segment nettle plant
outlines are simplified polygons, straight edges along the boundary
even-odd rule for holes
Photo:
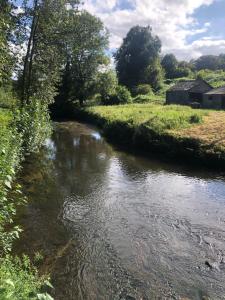
[[[17,130],[12,129],[7,126],[2,126],[0,132],[1,132],[0,139],[0,253],[9,252],[11,248],[13,240],[17,238],[21,230],[18,226],[13,226],[13,218],[16,213],[16,209],[17,205],[24,202],[24,198],[21,193],[21,187],[17,184],[12,190],[12,183],[15,176],[15,171],[18,167],[21,159],[21,155],[20,151],[22,142],[21,137],[16,131]]]

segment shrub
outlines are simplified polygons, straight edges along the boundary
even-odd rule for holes
[[[118,86],[118,82],[116,74],[116,72],[111,70],[103,73],[99,73],[97,79],[96,92],[100,94],[100,99],[104,101],[104,99],[115,93],[116,87]]]
[[[0,111],[0,122],[1,120],[0,129],[0,254],[11,250],[11,246],[14,239],[18,236],[19,228],[15,226],[12,226],[13,221],[16,211],[16,205],[19,205],[20,201],[18,193],[20,188],[16,186],[13,192],[11,190],[11,184],[15,176],[15,171],[18,169],[21,158],[21,144],[22,142],[21,137],[13,125],[12,127],[10,114],[6,111]],[[7,232],[5,231],[6,225],[8,228]],[[14,198],[16,198],[16,202]]]
[[[35,100],[37,99],[32,99],[31,103],[28,104],[15,114],[16,126],[18,130],[22,135],[23,143],[24,150],[28,153],[34,152],[38,150],[44,143],[46,139],[50,136],[51,130],[50,117],[48,112],[48,108],[41,103],[42,102]]]
[[[150,85],[146,84],[141,84],[137,86],[133,89],[133,93],[135,96],[142,95],[146,95],[150,94],[150,95],[154,94]]]
[[[106,105],[115,105],[131,103],[132,101],[132,97],[130,92],[126,87],[122,86],[118,86],[116,89],[115,93],[112,95],[110,95],[104,99],[103,104]]]

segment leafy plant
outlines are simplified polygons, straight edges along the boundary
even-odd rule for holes
[[[15,300],[54,300],[46,291],[52,288],[52,286],[49,282],[48,277],[39,277],[37,271],[31,263],[28,257],[24,254],[22,258],[14,257],[7,255],[4,259],[0,258],[0,299],[3,300],[8,300],[6,299]]]
[[[108,105],[115,105],[131,103],[132,101],[132,97],[130,91],[124,86],[118,86],[116,89],[114,94],[110,95],[103,100],[102,98],[102,100],[103,104]]]

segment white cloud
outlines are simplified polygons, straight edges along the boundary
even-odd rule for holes
[[[112,49],[120,47],[123,37],[125,37],[128,31],[132,26],[139,25],[145,26],[148,25],[152,26],[153,32],[159,36],[162,41],[163,47],[163,52],[173,52],[181,59],[189,59],[205,53],[210,50],[212,54],[217,53],[219,49],[223,50],[225,40],[218,39],[217,41],[212,39],[207,42],[203,39],[200,40],[191,44],[187,44],[187,38],[196,34],[207,33],[211,25],[208,21],[202,26],[199,25],[197,20],[192,17],[195,10],[203,5],[211,5],[215,0],[133,0],[125,1],[129,2],[132,8],[121,9],[121,3],[126,2],[122,0],[86,0],[84,7],[86,9],[90,12],[100,17],[110,32],[110,46]]]

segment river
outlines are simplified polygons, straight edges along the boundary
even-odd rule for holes
[[[20,240],[15,247],[17,254],[25,252],[32,256],[36,253],[44,257],[39,262],[40,273],[51,273],[54,289],[52,293],[56,300],[113,300],[122,299],[126,300],[163,299],[225,299],[225,176],[205,169],[194,168],[187,164],[181,165],[129,154],[118,150],[107,143],[98,130],[87,125],[74,122],[56,123],[52,138],[46,141],[46,147],[39,154],[32,157],[25,163],[21,179],[29,200],[28,205],[19,212],[19,223],[25,228]]]

